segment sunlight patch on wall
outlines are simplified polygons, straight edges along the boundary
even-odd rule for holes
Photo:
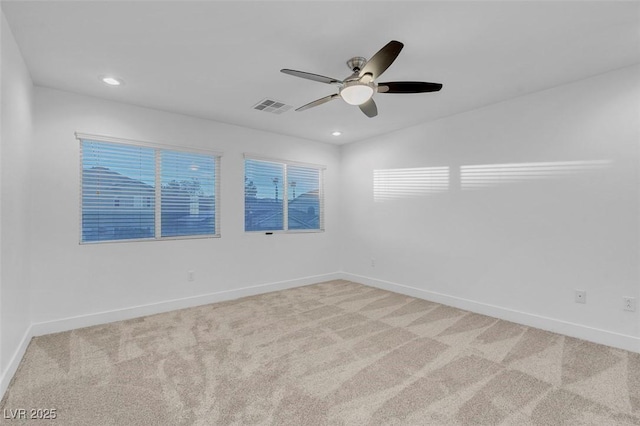
[[[449,167],[428,167],[412,168],[390,169],[379,169],[373,171],[374,201],[379,202],[398,199],[414,198],[429,195],[446,192],[449,190]]]
[[[542,162],[532,163],[520,163],[460,166],[461,178],[461,190],[475,190],[513,183],[520,183],[534,180],[563,178],[609,168],[612,162],[611,160],[593,160],[587,161]]]

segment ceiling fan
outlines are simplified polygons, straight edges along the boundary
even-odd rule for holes
[[[376,80],[395,60],[404,46],[401,42],[392,40],[375,54],[369,61],[362,57],[355,57],[347,60],[347,65],[354,73],[342,80],[306,72],[288,69],[281,69],[283,73],[319,82],[338,86],[339,90],[337,93],[324,97],[297,108],[296,111],[303,111],[338,98],[342,99],[349,104],[358,106],[364,114],[371,118],[377,116],[377,107],[372,97],[376,93],[398,93],[402,94],[413,93],[435,92],[441,90],[443,84],[435,83],[410,81],[390,82],[376,82]]]

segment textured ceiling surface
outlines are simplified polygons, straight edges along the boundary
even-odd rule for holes
[[[551,1],[529,2],[325,2],[229,2],[141,1],[21,2],[3,1],[1,6],[34,80],[38,85],[325,142],[341,144],[356,141],[616,69],[640,62],[640,2],[559,2]],[[279,73],[280,68],[290,68],[342,79],[351,73],[345,63],[353,55],[369,58],[392,38],[406,44],[395,63],[383,74],[382,81],[415,80],[443,83],[442,92],[423,94],[375,94],[379,115],[369,119],[356,108],[338,100],[299,113],[291,109],[281,114],[269,114],[251,108],[266,97],[297,107],[337,91],[336,87]],[[105,86],[98,77],[113,74],[126,82],[119,88]],[[344,132],[339,138],[330,135],[335,129]]]

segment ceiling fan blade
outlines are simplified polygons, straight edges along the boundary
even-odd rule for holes
[[[340,95],[338,94],[333,94],[326,97],[324,97],[309,103],[298,108],[294,111],[303,111],[320,105],[340,97]]]
[[[378,84],[378,93],[414,93],[435,92],[440,90],[444,86],[438,83],[420,82],[406,81],[400,82],[387,82]]]
[[[287,69],[281,69],[281,72],[286,74],[315,81],[328,84],[341,84],[342,81],[333,78],[315,74],[295,70]]]
[[[392,40],[375,54],[365,65],[363,69],[360,71],[359,76],[362,77],[366,74],[372,74],[373,79],[377,79],[394,61],[399,54],[403,47],[403,43],[393,40]]]
[[[364,114],[371,118],[372,118],[378,115],[377,107],[372,97],[368,101],[363,104],[359,105],[359,107]]]

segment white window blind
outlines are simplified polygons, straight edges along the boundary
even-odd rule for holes
[[[162,237],[169,237],[191,235],[211,235],[215,233],[215,196],[218,192],[215,186],[216,161],[215,157],[206,155],[173,151],[161,151],[161,180],[162,188],[161,199]]]
[[[321,166],[303,165],[281,161],[245,158],[245,231],[320,231],[324,229],[324,200],[322,188],[323,170]]]
[[[323,198],[320,191],[321,187],[320,181],[321,169],[291,165],[287,166],[288,198],[287,196],[288,203],[287,220],[289,230],[316,229],[323,229],[323,225],[321,222],[322,215],[320,214],[324,209],[324,205]]]
[[[285,181],[283,164],[263,161],[247,160],[245,162],[245,231],[264,231],[283,230],[283,199],[285,195],[283,185]]]
[[[80,139],[81,179],[81,243],[129,240],[218,236],[217,216],[218,155],[176,151],[153,147],[86,139]]]

